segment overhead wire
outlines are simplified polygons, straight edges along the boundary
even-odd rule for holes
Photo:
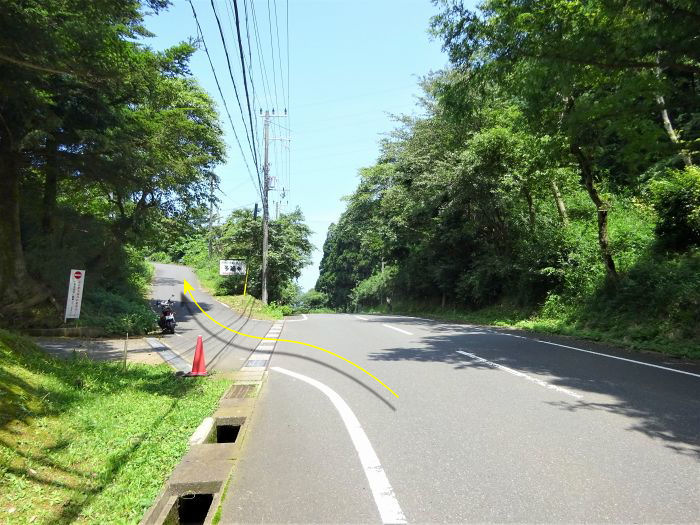
[[[243,122],[248,142],[253,158],[253,162],[256,167],[256,172],[260,188],[262,188],[262,182],[260,178],[260,168],[257,155],[257,150],[253,145],[255,142],[255,134],[252,125],[252,117],[251,120],[251,127],[249,130],[245,120],[245,115],[234,78],[227,46],[220,20],[213,0],[210,0],[211,5],[215,16],[225,54],[230,78],[234,88],[235,95],[241,114],[241,118]],[[251,117],[249,111],[249,118]]]
[[[236,32],[241,63],[246,101],[251,128],[252,130],[257,125],[253,123],[253,119],[249,91],[245,65],[245,59],[242,42],[240,27],[240,19],[238,9],[238,0],[233,0],[233,4],[235,17]],[[253,136],[254,142],[255,140],[255,136]]]
[[[204,36],[195,8],[191,0],[188,0],[190,4],[197,27],[199,36],[201,40],[211,68],[218,91],[220,96],[235,138],[240,150],[241,154],[243,160],[252,183],[255,188],[256,186],[261,195],[262,193],[258,174],[258,185],[252,175],[251,169],[246,156],[242,145],[235,127],[225,98],[210,54]]]

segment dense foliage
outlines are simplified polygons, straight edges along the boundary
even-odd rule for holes
[[[194,267],[203,283],[217,295],[240,295],[244,292],[245,276],[219,276],[219,259],[241,259],[246,261],[248,270],[247,293],[257,297],[261,295],[262,218],[254,219],[252,209],[238,209],[231,213],[225,222],[212,228],[211,234],[203,233],[187,238],[167,252],[168,257]],[[311,262],[310,228],[305,224],[303,215],[299,209],[289,213],[283,213],[269,224],[268,273],[268,291],[270,304],[289,305],[294,303],[300,292],[295,280],[301,275],[301,270]],[[208,251],[211,242],[211,255]]]
[[[442,12],[431,21],[434,34],[443,41],[452,63],[450,69],[424,79],[423,117],[400,119],[398,129],[384,143],[377,165],[361,170],[359,183],[338,223],[329,228],[317,287],[335,308],[377,307],[390,301],[458,308],[479,308],[502,304],[591,329],[618,333],[619,339],[697,342],[700,296],[698,219],[700,178],[694,163],[700,149],[700,23],[696,4],[681,0],[667,2],[486,0],[477,12],[468,10],[460,1],[438,1]]]
[[[154,318],[142,302],[143,289],[151,279],[141,254],[162,246],[168,235],[187,233],[204,218],[211,186],[218,183],[211,169],[224,158],[222,134],[212,100],[189,75],[188,60],[196,48],[188,41],[162,52],[154,52],[141,43],[149,34],[142,25],[145,9],[157,11],[167,6],[167,0],[0,0],[0,206],[4,211],[0,227],[0,322],[55,325],[61,322],[70,268],[87,270],[82,320],[105,326],[111,331],[143,331],[151,327]]]

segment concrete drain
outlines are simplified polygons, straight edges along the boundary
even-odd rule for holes
[[[178,525],[201,525],[204,523],[213,500],[213,494],[193,494],[191,495],[184,495],[179,497],[177,502],[178,512]]]
[[[241,426],[239,425],[217,425],[216,430],[216,443],[235,443],[239,433]]]
[[[245,398],[249,397],[253,393],[254,393],[257,387],[256,385],[234,385],[226,395],[225,397],[228,399],[241,398]]]

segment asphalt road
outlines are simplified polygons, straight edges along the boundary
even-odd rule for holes
[[[568,339],[546,338],[580,350],[538,342],[534,336],[493,332],[484,328],[393,316],[313,315],[306,320],[286,321],[280,338],[303,341],[329,349],[365,367],[398,393],[398,399],[367,375],[339,359],[312,348],[279,342],[271,359],[269,377],[260,397],[244,445],[244,452],[224,502],[222,522],[377,523],[404,520],[411,522],[700,522],[700,367],[654,356],[630,354]],[[586,350],[657,365],[651,366],[581,351]],[[679,369],[696,375],[678,373],[658,366]],[[372,452],[380,464],[372,465]]]
[[[232,371],[240,369],[259,341],[232,333],[218,326],[205,317],[192,302],[189,297],[183,295],[183,280],[185,279],[196,288],[193,295],[202,308],[217,321],[238,331],[259,336],[265,336],[272,322],[254,320],[233,311],[220,303],[207,293],[201,290],[197,278],[189,268],[181,265],[156,263],[151,293],[151,299],[164,300],[170,298],[175,302],[176,334],[163,334],[158,338],[191,364],[198,335],[202,335],[204,346],[207,370]]]

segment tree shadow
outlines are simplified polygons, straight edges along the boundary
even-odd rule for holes
[[[370,354],[369,359],[380,361],[393,361],[438,362],[447,364],[458,370],[481,369],[501,373],[498,369],[478,360],[459,354],[456,350],[463,350],[500,365],[541,378],[554,385],[581,392],[585,399],[575,402],[564,401],[549,403],[553,407],[566,411],[594,410],[617,414],[629,419],[627,430],[642,433],[656,440],[662,441],[666,447],[680,454],[700,459],[700,378],[553,346],[537,340],[510,333],[469,326],[445,325],[439,329],[431,325],[431,332],[437,334],[421,338],[414,346],[390,348]],[[549,340],[588,350],[668,367],[668,357],[633,354],[595,344],[547,336]],[[694,373],[699,372],[691,364],[688,369]],[[681,361],[675,368],[683,369]]]

